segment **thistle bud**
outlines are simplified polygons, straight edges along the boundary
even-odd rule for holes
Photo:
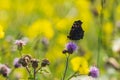
[[[43,59],[41,65],[42,67],[46,67],[45,66],[50,64],[49,60],[45,59]]]
[[[32,66],[35,70],[38,66],[38,62],[40,62],[36,59],[33,59],[31,60]]]
[[[21,63],[23,67],[26,67],[28,64],[25,60],[24,58],[20,58],[19,61],[20,65]]]
[[[24,55],[23,58],[28,64],[31,60],[33,58],[29,55]]]
[[[29,66],[27,65],[29,64],[31,60],[31,56],[29,55],[24,55],[23,57],[19,59],[19,63],[21,63],[23,67]]]
[[[62,53],[65,54],[69,51],[66,50],[63,50]]]

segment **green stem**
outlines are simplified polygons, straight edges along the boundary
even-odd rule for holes
[[[78,70],[71,75],[67,80],[69,80],[73,77],[76,76],[76,75],[79,71],[80,66],[81,67],[80,64]],[[85,74],[81,74],[79,75],[83,75]]]
[[[99,29],[98,36],[98,49],[97,62],[97,67],[99,67],[99,66],[100,62],[99,64],[100,56],[100,52],[102,40],[102,33],[103,21],[103,15],[104,3],[106,1],[102,0],[101,1],[101,8],[102,6],[100,17],[100,25],[101,25]]]
[[[66,65],[64,73],[63,78],[62,80],[65,80],[66,74],[68,67],[68,63],[70,54],[68,54],[66,58]]]
[[[20,49],[19,52],[19,53],[22,59],[22,53]]]
[[[34,80],[36,80],[36,69],[34,67]]]
[[[75,72],[70,76],[69,76],[67,80],[69,80],[76,75],[77,71]]]
[[[40,67],[34,72],[36,73],[43,68],[41,67]]]
[[[27,71],[29,74],[30,76],[31,74],[31,73],[27,66],[25,67]]]

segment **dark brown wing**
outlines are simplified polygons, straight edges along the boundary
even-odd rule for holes
[[[79,40],[83,38],[84,34],[84,32],[81,26],[82,22],[79,20],[74,22],[69,34],[67,37],[71,40]]]

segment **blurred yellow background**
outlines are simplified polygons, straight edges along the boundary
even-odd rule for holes
[[[120,60],[120,53],[119,55],[120,45],[117,52],[114,52],[113,47],[113,42],[120,37],[120,1],[118,0],[105,0],[103,10],[103,22],[102,26],[100,21],[101,17],[101,1],[99,0],[0,0],[0,63],[3,64],[3,63],[8,64],[12,69],[13,67],[13,62],[14,58],[19,57],[18,51],[16,50],[16,46],[14,45],[14,41],[18,39],[22,39],[28,42],[26,46],[24,46],[24,48],[22,52],[24,54],[29,54],[41,60],[44,58],[48,58],[50,61],[50,65],[48,68],[50,74],[46,74],[49,76],[43,76],[40,74],[38,78],[42,78],[42,80],[60,80],[61,77],[63,73],[65,65],[65,56],[66,55],[62,54],[62,50],[65,49],[65,44],[70,41],[66,38],[72,26],[74,21],[79,20],[83,21],[82,27],[85,32],[84,37],[83,39],[78,42],[77,43],[79,47],[77,52],[76,52],[71,56],[70,60],[76,56],[81,56],[85,58],[88,62],[89,66],[96,64],[97,64],[97,55],[99,46],[100,46],[100,63],[99,61],[101,72],[101,77],[105,76],[109,79],[108,80],[114,80],[112,79],[110,79],[110,75],[112,75],[114,79],[115,80],[119,80],[120,79],[119,75],[120,75],[114,68],[109,68],[113,70],[114,74],[111,74],[109,72],[110,71],[105,68],[106,60],[109,60],[110,57],[113,57],[119,64]],[[17,77],[15,76],[20,76],[20,78],[27,78],[26,73],[23,68],[22,70],[18,71],[21,75],[18,75],[17,71],[13,72],[14,75],[10,78],[13,80]],[[72,68],[71,64],[69,64],[68,74],[66,75],[69,75],[74,72]],[[99,45],[99,43],[98,38],[100,37],[102,41]],[[101,30],[102,35],[98,35]],[[5,80],[1,78],[1,76],[0,75],[0,80]],[[16,79],[17,80],[22,80],[20,79]]]

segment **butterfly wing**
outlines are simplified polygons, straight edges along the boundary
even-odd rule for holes
[[[79,20],[77,21],[75,21],[72,27],[68,36],[67,37],[71,40],[78,40],[83,39],[84,33],[84,32],[81,26],[82,24],[83,23]]]

